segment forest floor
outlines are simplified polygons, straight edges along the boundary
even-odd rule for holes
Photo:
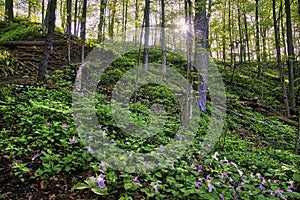
[[[11,160],[9,155],[3,154],[0,155],[0,199],[71,199],[86,199],[88,195],[90,199],[114,199],[114,196],[99,197],[86,190],[72,190],[71,188],[79,181],[83,182],[86,178],[95,175],[91,168],[78,170],[72,172],[72,178],[70,178],[70,173],[63,170],[48,179],[35,178],[31,178],[38,169],[43,163],[40,159],[31,159],[36,156],[36,152],[29,152],[21,159]],[[259,120],[264,117],[275,116],[279,120],[278,124],[284,123],[296,127],[298,123],[293,120],[285,118],[282,109],[277,108],[264,102],[257,101],[251,93],[245,97],[235,93],[236,98],[232,99],[228,101],[229,105],[226,112],[236,115],[231,118],[241,120],[233,123],[237,124],[230,126],[232,122],[228,122],[229,129],[234,133],[238,132],[238,137],[244,139],[248,137],[257,139],[258,148],[266,146],[264,133],[260,132],[264,128],[264,124],[260,128],[247,126],[249,125],[245,123],[245,119],[253,119],[256,115],[249,116],[249,110],[262,114]],[[11,69],[0,74],[0,89],[12,85],[35,85],[38,69],[43,53],[44,46],[9,46],[4,48],[10,54],[9,59],[13,64]],[[53,75],[59,70],[64,70],[69,64],[67,58],[67,45],[63,46],[54,46],[49,61],[48,74]],[[75,70],[80,65],[81,57],[81,46],[79,40],[73,39],[74,42],[71,48],[71,61],[76,64],[71,65]],[[18,129],[13,124],[9,127],[3,119],[4,114],[0,111],[0,130],[10,130],[12,136],[18,135]],[[13,163],[29,163],[30,172],[22,172],[23,182],[20,176],[16,176],[16,171],[13,167]],[[46,37],[35,37],[29,36],[21,40],[26,41],[43,41]],[[54,40],[66,40],[66,36],[56,31]],[[133,196],[134,199],[144,199],[137,191]],[[93,48],[86,45],[85,53],[88,54]],[[253,136],[255,132],[256,128],[259,129],[259,136]],[[270,142],[276,147],[278,141],[275,139]],[[284,142],[289,143],[288,138],[283,138]],[[242,155],[235,156],[242,159]],[[262,121],[253,121],[258,124]],[[240,88],[235,88],[235,90],[243,90]],[[0,100],[5,98],[0,95]],[[287,150],[291,150],[289,146]],[[234,139],[230,142],[235,142]]]

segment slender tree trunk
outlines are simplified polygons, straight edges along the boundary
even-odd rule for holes
[[[245,33],[246,39],[247,53],[247,60],[250,61],[250,51],[249,38],[247,20],[245,12],[243,15],[244,15],[244,19]]]
[[[72,7],[72,0],[67,0],[67,29],[68,45],[68,62],[71,63],[71,54],[70,56],[71,52],[70,53],[71,46],[70,42],[71,36],[71,24],[72,20],[71,17],[72,9],[71,11]]]
[[[222,30],[223,30],[222,35],[222,56],[223,60],[224,70],[226,73],[226,3],[225,1],[224,9],[222,15],[222,25],[223,23],[222,27],[223,25]]]
[[[161,0],[161,10],[162,8],[161,17],[161,27],[162,31],[161,35],[162,33],[161,40],[162,49],[163,65],[163,73],[165,74],[167,72],[166,61],[166,57],[165,40],[165,1],[163,0]]]
[[[276,0],[272,0],[273,2],[272,6],[273,10],[273,17],[274,27],[275,33],[274,31],[275,37],[275,42],[277,59],[277,63],[280,74],[280,81],[282,86],[283,92],[284,102],[286,110],[286,116],[289,117],[290,117],[290,112],[288,99],[286,86],[285,82],[283,64],[281,59],[280,44],[280,37],[278,25],[276,15]]]
[[[256,51],[257,61],[258,73],[258,77],[262,76],[261,75],[261,63],[260,46],[260,40],[259,23],[259,18],[258,14],[259,4],[259,0],[256,0],[255,17],[255,24],[256,30],[255,41]]]
[[[45,4],[44,0],[42,0],[42,21],[41,19],[42,23],[42,30],[44,34],[46,29],[45,26],[45,16],[44,12],[45,8]]]
[[[194,27],[195,29],[195,62],[195,66],[199,71],[202,76],[202,81],[200,77],[198,79],[198,90],[197,88],[199,95],[198,102],[200,109],[204,112],[206,112],[207,87],[207,82],[208,76],[207,78],[208,62],[208,34],[207,36],[208,30],[208,25],[207,21],[206,14],[205,0],[196,0],[195,3],[196,10],[195,11]]]
[[[47,12],[48,14],[49,24],[46,41],[45,45],[44,56],[40,65],[37,81],[37,82],[41,83],[46,81],[46,73],[48,64],[48,60],[50,56],[51,52],[52,44],[52,40],[54,32],[55,22],[55,12],[57,0],[50,0],[52,1],[47,3],[51,5],[49,5],[49,9]]]
[[[233,68],[233,44],[232,35],[231,20],[231,0],[229,0],[228,3],[228,29],[229,33],[230,47],[230,67]]]
[[[295,59],[293,42],[292,33],[291,19],[290,10],[290,0],[285,0],[285,6],[286,18],[287,34],[287,38],[288,56],[288,60],[289,78],[289,96],[291,109],[294,111],[296,111],[296,102],[295,98],[294,81],[294,61]]]
[[[239,39],[239,55],[240,59],[239,57],[239,62],[240,72],[242,72],[243,55],[243,38],[242,34],[241,21],[240,3],[240,1],[238,0],[238,6],[237,4],[238,12],[238,23]]]
[[[108,27],[108,33],[109,37],[113,39],[114,33],[114,29],[115,19],[116,11],[117,7],[116,9],[117,0],[114,0],[113,5],[115,6],[113,6],[110,18],[110,21]]]
[[[85,59],[84,52],[85,41],[86,29],[86,18],[87,4],[87,0],[85,0],[83,1],[82,14],[81,29],[81,33],[82,49],[82,53],[81,51],[82,57],[82,63],[84,63],[84,57]]]
[[[138,0],[135,0],[135,38],[134,36],[135,40],[134,38],[135,44],[136,45],[137,45],[136,43],[138,39],[137,40],[138,36],[138,33],[137,33],[139,21],[139,9]]]
[[[77,19],[78,5],[78,0],[75,0],[74,7],[74,35],[76,35],[77,31]]]
[[[98,40],[100,45],[104,40],[104,24],[105,24],[104,22],[105,12],[107,1],[108,0],[101,0],[100,9],[100,20],[98,26]]]
[[[32,8],[32,2],[30,1],[28,1],[28,18],[32,17],[31,16]]]
[[[296,144],[295,150],[295,154],[299,154],[300,139],[300,115],[299,113],[299,116],[298,125],[299,123],[298,128],[298,132]]]
[[[145,5],[144,16],[145,28],[144,51],[144,60],[145,70],[148,70],[148,64],[149,48],[149,37],[150,29],[149,31],[150,25],[150,0],[145,0]]]
[[[13,22],[14,18],[13,11],[13,0],[5,0],[5,14],[6,18],[9,22]]]

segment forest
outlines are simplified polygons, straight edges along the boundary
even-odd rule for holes
[[[91,0],[0,0],[0,199],[104,199],[111,200],[168,199],[249,200],[278,199],[293,200],[300,199],[300,9],[300,0]]]

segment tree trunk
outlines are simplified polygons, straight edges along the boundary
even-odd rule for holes
[[[290,10],[290,0],[285,0],[285,8],[286,18],[287,34],[287,38],[288,56],[288,60],[289,78],[289,96],[291,109],[294,111],[296,111],[296,102],[295,98],[294,81],[294,61],[295,59],[293,42],[292,33],[291,19]]]
[[[114,5],[112,9],[112,14],[111,12],[110,20],[108,28],[108,33],[109,37],[113,39],[114,34],[114,30],[115,18],[117,7],[116,9],[117,4],[117,0],[114,0],[113,5]]]
[[[52,40],[54,32],[55,22],[55,12],[57,0],[50,0],[52,1],[47,4],[51,4],[49,5],[49,9],[47,12],[48,14],[49,24],[45,46],[44,55],[44,57],[41,62],[38,75],[37,82],[41,83],[46,81],[46,73],[48,64],[48,60],[50,56],[51,52],[52,44]]]
[[[161,27],[162,31],[161,35],[162,33],[161,40],[162,49],[163,65],[163,73],[165,74],[167,72],[166,61],[166,57],[165,40],[165,1],[163,0],[161,0],[161,10],[162,8],[161,17]]]
[[[86,14],[87,4],[87,0],[85,0],[83,1],[82,14],[81,29],[81,33],[82,49],[82,53],[81,51],[82,57],[82,63],[84,63],[84,57],[85,59],[84,52],[85,41],[86,29]]]
[[[44,12],[45,8],[45,4],[44,0],[42,0],[42,21],[41,19],[42,23],[42,30],[44,34],[46,29],[45,26],[45,16]]]
[[[226,18],[226,3],[225,1],[224,9],[222,15],[222,32],[223,30],[222,35],[222,58],[223,60],[224,72],[226,72],[226,20],[225,22]]]
[[[255,15],[255,22],[256,30],[255,41],[256,51],[257,61],[258,73],[258,77],[262,76],[261,75],[261,65],[260,61],[261,63],[260,48],[260,42],[259,23],[258,10],[259,6],[259,0],[256,0]]]
[[[78,0],[75,0],[74,9],[74,35],[76,35],[77,31],[77,20],[78,6]]]
[[[290,112],[288,99],[286,87],[285,81],[284,74],[283,64],[281,59],[280,44],[280,37],[276,15],[276,0],[273,0],[273,6],[272,4],[273,12],[273,18],[275,34],[275,42],[277,59],[277,63],[280,73],[280,81],[282,86],[283,92],[284,102],[286,109],[286,116],[289,117],[290,117]]]
[[[196,10],[195,11],[194,25],[195,31],[195,66],[198,70],[202,76],[202,81],[200,77],[198,77],[198,89],[199,96],[197,100],[200,108],[203,112],[206,112],[207,87],[207,83],[208,57],[208,34],[207,36],[208,30],[208,25],[207,21],[206,14],[205,0],[196,0],[195,3]]]
[[[13,0],[5,0],[5,12],[6,20],[10,21],[8,22],[13,22],[14,18],[13,11]]]
[[[248,28],[246,15],[244,12],[244,19],[245,33],[246,38],[247,52],[247,60],[250,61],[250,48],[249,41]]]
[[[144,48],[144,60],[145,70],[149,69],[148,68],[148,58],[149,54],[148,50],[149,51],[148,47],[149,39],[149,35],[150,31],[149,33],[150,21],[150,0],[145,0],[144,18],[145,26],[145,31]]]
[[[100,9],[100,20],[98,26],[98,40],[100,45],[104,40],[104,23],[105,25],[104,20],[105,15],[106,3],[107,3],[106,0],[101,0]]]
[[[71,46],[70,42],[71,36],[71,21],[72,23],[71,15],[72,9],[71,11],[72,7],[72,0],[67,0],[67,29],[68,45],[68,62],[71,63],[71,51],[70,53]]]

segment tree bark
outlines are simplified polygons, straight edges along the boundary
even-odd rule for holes
[[[78,35],[76,34],[77,32],[77,20],[78,6],[78,0],[75,0],[74,7],[74,35]]]
[[[256,51],[257,61],[258,73],[258,77],[262,76],[261,75],[261,65],[260,61],[261,63],[260,47],[260,39],[259,22],[258,10],[259,8],[259,0],[256,0],[255,15],[255,24],[256,30],[255,41]]]
[[[13,11],[13,0],[5,0],[5,14],[6,18],[9,22],[13,22],[14,18]]]
[[[10,47],[17,46],[45,46],[45,41],[0,41],[0,46],[6,46]],[[67,46],[68,41],[66,40],[53,40],[52,43],[53,46]],[[76,44],[76,42],[72,41],[69,42],[72,43]]]
[[[70,52],[71,46],[70,42],[71,36],[71,26],[72,18],[71,20],[72,4],[72,0],[67,0],[67,29],[68,45],[68,62],[71,63],[71,50]]]
[[[279,69],[280,75],[280,81],[282,86],[283,92],[284,102],[286,109],[286,116],[289,117],[290,117],[290,112],[288,99],[286,86],[285,82],[283,64],[281,59],[280,44],[280,37],[277,20],[276,15],[276,0],[273,0],[273,6],[272,4],[273,13],[274,31],[275,29],[274,35],[275,33],[275,41],[277,60],[277,64]]]
[[[291,109],[294,111],[296,111],[296,102],[295,98],[294,81],[294,61],[295,59],[293,42],[292,29],[291,21],[290,4],[290,0],[285,0],[285,8],[286,16],[287,40],[288,56],[288,60],[289,78],[289,96]]]
[[[104,33],[104,20],[106,5],[107,4],[106,0],[101,0],[100,9],[100,20],[98,26],[98,40],[100,45],[104,40],[104,36],[105,38]]]
[[[55,22],[55,12],[57,0],[50,0],[52,1],[47,4],[51,4],[49,5],[49,9],[47,12],[48,14],[49,24],[46,41],[45,45],[44,56],[40,65],[37,81],[38,83],[46,82],[46,73],[48,64],[48,60],[50,56],[51,52],[52,44],[52,40],[54,32]]]
[[[208,51],[207,53],[208,47],[208,26],[206,12],[206,5],[205,0],[196,0],[195,3],[196,10],[195,11],[194,25],[195,39],[195,66],[198,70],[198,71],[202,76],[202,81],[200,77],[198,77],[198,92],[199,96],[197,100],[200,108],[203,112],[206,112],[207,87],[207,83],[208,57]]]
[[[145,70],[149,69],[148,68],[148,58],[149,54],[148,50],[149,51],[148,47],[149,39],[149,35],[150,19],[150,0],[145,0],[144,18],[145,26],[145,31],[144,48],[144,60]]]
[[[165,45],[166,47],[165,42],[165,1],[163,0],[161,0],[161,10],[162,8],[161,17],[161,27],[162,31],[161,35],[162,33],[161,40],[162,49],[163,65],[163,73],[165,74],[167,72],[166,61],[166,52]]]
[[[82,57],[82,63],[84,63],[84,57],[85,59],[84,52],[85,41],[86,29],[86,14],[87,4],[87,0],[85,0],[83,1],[82,14],[81,30],[81,34],[82,48],[82,53],[81,51]]]

